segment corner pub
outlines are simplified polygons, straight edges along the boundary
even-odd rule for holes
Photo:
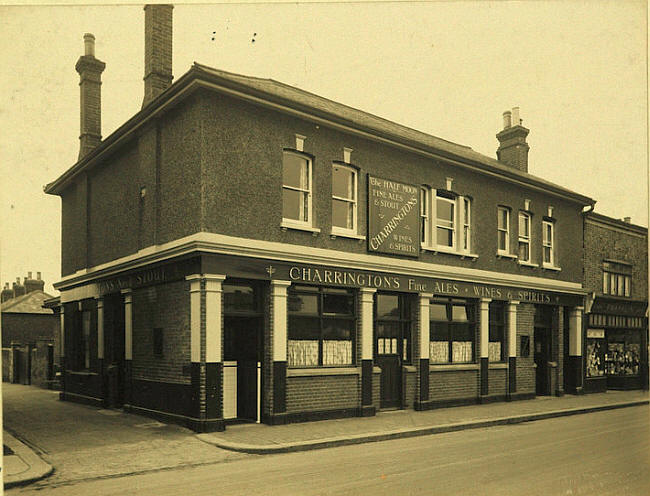
[[[504,113],[496,159],[275,81],[234,74],[197,64],[171,84],[172,5],[145,6],[145,95],[142,109],[102,141],[99,121],[101,76],[106,65],[95,57],[94,36],[84,35],[85,49],[76,66],[81,82],[81,144],[78,162],[46,188],[46,193],[62,197],[62,280],[55,286],[61,293],[62,399],[124,409],[189,426],[196,431],[222,430],[231,422],[248,421],[272,424],[347,416],[373,416],[379,410],[399,408],[425,409],[575,393],[581,388],[583,364],[582,212],[596,203],[589,198],[529,174],[527,134],[517,108]]]

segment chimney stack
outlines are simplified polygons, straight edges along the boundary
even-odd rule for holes
[[[502,162],[524,172],[528,172],[528,155],[529,147],[526,141],[529,130],[522,125],[522,121],[519,114],[519,107],[513,107],[512,112],[508,111],[503,113],[504,127],[496,136],[500,144],[497,153],[497,159]]]
[[[38,274],[38,279],[32,279],[32,272],[28,272],[28,276],[25,280],[24,284],[26,293],[30,293],[34,291],[39,290],[44,291],[44,281],[40,280],[40,271]]]
[[[145,92],[142,106],[145,106],[171,85],[173,77],[172,72],[172,15],[173,5],[154,4],[144,6],[145,14],[145,69],[144,74]]]
[[[8,282],[6,282],[4,287],[1,293],[0,300],[0,302],[4,302],[13,298],[14,296],[13,290],[10,287]]]
[[[623,221],[626,223],[631,223],[631,217],[624,217]]]
[[[25,294],[26,294],[25,287],[25,286],[20,283],[20,278],[19,276],[14,284],[13,282],[13,290],[14,298],[21,296]]]
[[[105,68],[105,63],[95,58],[95,36],[87,32],[84,36],[84,53],[77,62],[75,68],[80,76],[80,143],[79,160],[101,143],[101,75]]]

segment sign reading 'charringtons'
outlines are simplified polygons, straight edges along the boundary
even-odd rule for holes
[[[417,257],[419,253],[419,189],[415,186],[375,177],[368,175],[368,251]]]

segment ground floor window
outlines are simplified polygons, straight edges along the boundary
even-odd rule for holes
[[[356,322],[354,292],[345,289],[295,285],[289,288],[288,295],[288,367],[335,366],[354,364],[354,349]]]
[[[641,352],[640,339],[640,332],[635,330],[614,330],[608,329],[606,335],[606,339],[605,364],[606,374],[612,376],[620,376],[639,375],[640,354]]]
[[[430,352],[431,362],[439,364],[450,363],[470,363],[474,361],[475,351],[476,329],[475,314],[476,316],[475,303],[471,300],[444,298],[430,300]]]
[[[411,334],[411,312],[409,295],[403,294],[393,294],[377,293],[375,301],[375,355],[392,355],[401,357],[402,363],[411,363],[412,357]]]
[[[489,332],[488,357],[490,362],[500,362],[504,361],[505,333],[505,304],[502,302],[491,302],[489,305]]]
[[[586,372],[587,377],[601,377],[605,375],[605,331],[602,329],[588,329],[587,331],[585,352]]]

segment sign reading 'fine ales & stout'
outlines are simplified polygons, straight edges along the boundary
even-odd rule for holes
[[[420,244],[419,235],[419,189],[415,186],[375,177],[368,175],[368,250],[372,252],[386,253],[416,257],[419,255]]]

